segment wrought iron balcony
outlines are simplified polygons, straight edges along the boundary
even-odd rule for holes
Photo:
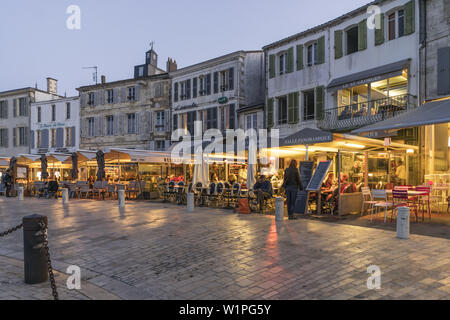
[[[417,106],[416,97],[408,94],[406,95],[391,97],[343,106],[325,110],[324,113],[323,119],[318,121],[319,128],[330,131],[343,131],[352,130],[384,120],[395,116],[406,111],[414,108]]]

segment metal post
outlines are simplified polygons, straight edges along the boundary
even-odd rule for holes
[[[48,280],[47,257],[43,246],[42,235],[42,229],[40,225],[43,222],[46,226],[48,222],[47,216],[35,215],[31,215],[23,218],[23,228],[24,250],[24,266],[25,284],[37,284],[42,283]]]
[[[62,201],[63,205],[64,205],[68,204],[69,200],[69,195],[68,190],[67,188],[63,188],[62,191]]]
[[[396,210],[398,210],[397,215],[397,237],[400,239],[409,239],[410,233],[410,208],[406,207],[400,207]]]
[[[191,213],[194,212],[194,194],[192,192],[188,192],[187,195],[187,212]]]
[[[20,201],[24,200],[24,188],[23,186],[19,186],[18,189],[18,200]]]
[[[284,198],[280,197],[278,197],[274,200],[276,200],[276,221],[284,221]]]
[[[119,206],[120,208],[124,208],[125,206],[125,190],[119,190],[118,193],[118,200]]]
[[[338,214],[340,218],[341,216],[341,185],[340,181],[341,163],[340,150],[338,150],[338,156],[337,154],[338,160],[337,158],[338,176]]]

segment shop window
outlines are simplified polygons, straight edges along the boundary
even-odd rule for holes
[[[346,31],[347,45],[347,55],[358,51],[358,26],[355,26]]]
[[[287,124],[288,118],[288,113],[287,98],[285,95],[284,97],[280,97],[277,99],[278,105],[278,124]]]
[[[315,97],[314,90],[310,90],[312,91],[307,91],[303,93],[303,107],[304,105],[303,119],[304,121],[313,120],[315,119]]]

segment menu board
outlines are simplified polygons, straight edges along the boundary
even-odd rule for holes
[[[319,163],[311,180],[306,189],[306,191],[319,191],[327,174],[330,167],[332,163],[332,161],[324,161]]]
[[[308,186],[309,183],[311,179],[313,171],[314,162],[304,161],[305,162],[300,162],[300,173],[302,185],[305,187]]]

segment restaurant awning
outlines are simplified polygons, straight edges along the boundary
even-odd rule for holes
[[[334,79],[330,82],[327,88],[328,90],[332,90],[334,91],[342,89],[349,88],[365,84],[382,80],[388,78],[396,76],[401,75],[403,70],[407,68],[411,59],[404,60],[385,65],[360,72],[342,77]]]
[[[64,163],[70,159],[71,159],[71,155],[69,154],[51,153],[47,153],[46,156],[51,159],[53,159],[52,158],[58,162]]]
[[[353,134],[358,134],[375,131],[379,131],[398,130],[406,128],[437,124],[450,122],[450,99],[445,100],[440,100],[427,103],[420,107],[383,121],[361,128],[352,131]]]
[[[280,141],[280,146],[308,145],[311,145],[319,143],[332,142],[333,140],[333,134],[329,132],[324,131],[317,129],[310,128],[306,128],[297,132],[292,135],[285,138]]]
[[[77,153],[88,160],[92,160],[96,159],[96,151],[86,150],[78,150]]]
[[[105,151],[105,159],[110,161],[113,160],[118,160],[122,161],[124,160],[132,162],[147,163],[170,163],[171,154],[167,152],[162,152],[146,150],[129,149],[115,148],[110,148]]]

